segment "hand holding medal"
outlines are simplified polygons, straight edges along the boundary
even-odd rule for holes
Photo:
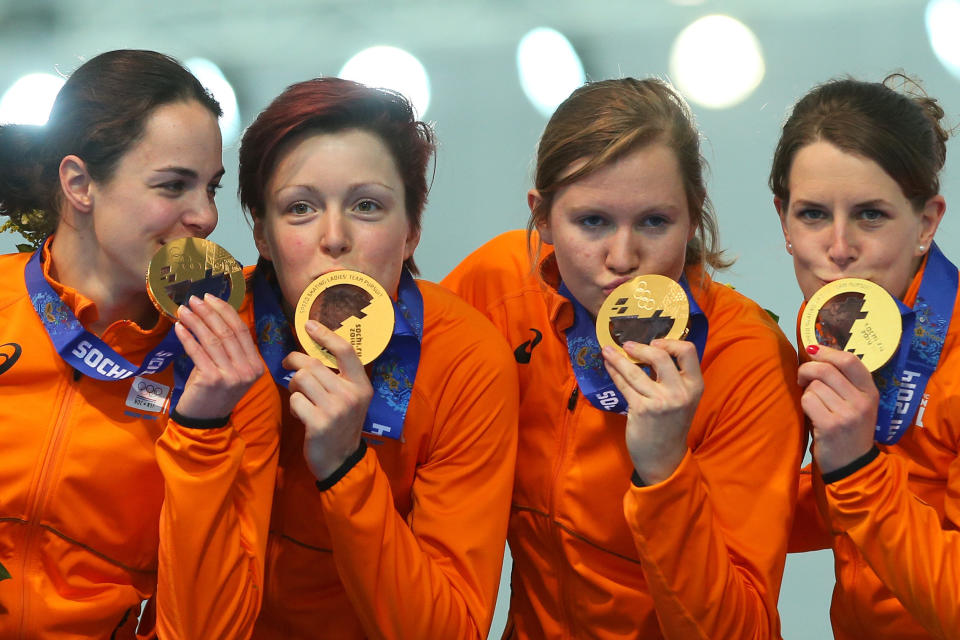
[[[893,357],[900,345],[901,331],[901,316],[895,300],[880,286],[867,280],[848,278],[829,283],[817,291],[807,303],[800,320],[800,335],[803,346],[812,361],[802,364],[798,372],[798,383],[805,388],[801,403],[812,424],[816,443],[814,454],[822,473],[829,473],[866,454],[873,446],[876,425],[879,394],[871,373],[881,368]]]
[[[246,291],[241,266],[228,252],[211,241],[199,238],[183,238],[164,245],[152,258],[147,271],[147,288],[151,299],[160,312],[176,321],[175,328],[176,334],[194,365],[175,409],[180,415],[195,419],[219,419],[228,415],[239,400],[262,373],[263,365],[248,329],[237,313]]]
[[[637,472],[646,483],[652,484],[668,478],[681,462],[687,450],[686,437],[703,388],[697,351],[692,343],[681,340],[687,333],[691,308],[682,285],[665,276],[645,274],[617,287],[606,299],[597,315],[596,328],[607,371],[629,405],[626,432],[627,448]]]
[[[392,336],[395,317],[391,298],[378,282],[366,274],[348,270],[338,270],[322,275],[306,287],[296,306],[294,323],[297,337],[306,353],[293,352],[282,361],[285,368],[297,370],[289,383],[291,412],[303,422],[307,431],[304,454],[311,471],[319,479],[328,479],[347,458],[358,450],[365,417],[373,395],[373,389],[364,367],[383,352]]]

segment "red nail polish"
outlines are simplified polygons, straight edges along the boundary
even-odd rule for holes
[[[807,354],[808,353],[812,355],[816,354],[819,350],[819,346],[814,344],[815,345],[810,345],[806,347]]]

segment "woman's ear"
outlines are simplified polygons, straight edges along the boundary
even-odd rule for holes
[[[84,214],[90,214],[93,209],[95,185],[87,167],[84,161],[76,155],[67,155],[61,161],[59,168],[59,180],[62,193],[66,202],[73,209]]]
[[[945,199],[942,195],[938,194],[928,200],[924,207],[920,212],[920,219],[921,225],[918,243],[917,255],[923,255],[931,245],[934,239],[935,234],[945,213],[946,207]],[[923,249],[919,249],[922,245]]]
[[[552,245],[552,231],[549,224],[549,216],[546,215],[541,217],[535,225],[535,227],[542,241],[546,244]],[[528,206],[532,215],[543,203],[543,198],[537,189],[530,189],[527,194]]]
[[[253,210],[250,214],[254,216],[254,222],[253,231],[255,244],[262,258],[272,261],[272,257],[269,244],[265,236],[265,226],[263,217],[255,217]]]
[[[411,228],[408,233],[405,243],[404,250],[404,260],[410,259],[413,255],[419,243],[421,237],[421,233],[420,229],[414,230]]]
[[[774,197],[774,205],[779,217],[787,251],[792,254],[792,245],[787,227],[786,204],[780,197]]]

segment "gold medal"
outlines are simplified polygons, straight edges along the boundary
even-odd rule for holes
[[[372,361],[384,351],[392,336],[395,318],[393,304],[388,294],[376,280],[363,273],[347,270],[339,270],[322,275],[311,283],[300,296],[295,313],[295,325],[297,336],[306,353],[321,360],[329,368],[338,368],[336,359],[308,335],[305,329],[306,322],[312,318],[349,342],[364,365]]]
[[[656,338],[681,339],[686,333],[689,317],[689,305],[686,294],[678,282],[666,276],[651,274],[636,277],[613,290],[602,304],[596,318],[596,332],[600,346],[612,346],[634,361],[621,347],[627,341],[647,344]]]
[[[869,371],[875,371],[887,363],[899,347],[902,329],[900,312],[894,298],[882,287],[870,281],[856,278],[846,278],[829,283],[815,292],[805,306],[800,323],[800,336],[804,348],[817,344],[853,353],[860,358]]]
[[[215,243],[206,239],[189,237],[175,240],[164,245],[156,252],[149,263],[146,276],[148,293],[151,300],[161,312],[175,320],[178,307],[186,303],[193,294],[202,299],[204,294],[209,293],[228,302],[235,309],[239,309],[245,295],[245,283],[241,266],[230,253]]]

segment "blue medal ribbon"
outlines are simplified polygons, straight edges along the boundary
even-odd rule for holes
[[[402,434],[405,418],[418,368],[423,331],[423,302],[421,294],[410,272],[404,268],[398,288],[398,300],[394,301],[395,319],[393,334],[385,351],[372,362],[371,383],[375,393],[365,415],[363,431],[370,434],[399,440]],[[276,383],[287,388],[293,372],[282,367],[282,360],[289,353],[298,349],[289,323],[281,308],[276,292],[258,268],[254,275],[253,286],[257,341],[262,355]]]
[[[85,376],[100,380],[121,380],[134,376],[148,375],[160,372],[184,350],[172,328],[159,344],[146,355],[141,366],[136,366],[118,354],[97,336],[87,331],[80,323],[71,309],[63,302],[44,277],[42,266],[42,256],[45,244],[35,251],[27,263],[24,271],[25,283],[33,306],[57,352],[65,362]]]
[[[601,410],[624,414],[628,411],[628,404],[608,374],[604,366],[599,343],[596,336],[595,321],[587,310],[574,297],[562,281],[558,291],[572,303],[574,310],[574,323],[566,332],[568,350],[579,389],[593,406]],[[702,359],[708,332],[708,320],[697,304],[691,292],[685,274],[678,282],[686,293],[690,309],[690,329],[687,339],[694,343],[698,354],[698,359]]]
[[[912,309],[897,301],[900,308],[903,328],[900,347],[892,360],[873,375],[880,394],[875,439],[882,444],[892,445],[899,441],[913,421],[928,382],[938,363],[949,326],[958,290],[958,270],[942,253],[934,243],[931,247],[916,299]]]

